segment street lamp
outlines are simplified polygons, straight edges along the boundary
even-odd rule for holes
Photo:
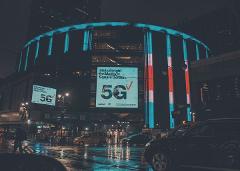
[[[69,92],[65,92],[67,93],[60,94],[59,93],[57,97],[60,99],[58,100],[62,102],[63,111],[62,109],[61,114],[61,133],[60,131],[61,135],[61,139],[62,141],[63,133],[63,122],[65,110],[65,97],[69,97],[70,95],[70,93]]]
[[[25,121],[30,118],[29,115],[29,103],[27,102],[22,102],[19,109],[19,114],[21,118],[21,120]]]

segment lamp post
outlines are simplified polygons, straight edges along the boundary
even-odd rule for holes
[[[19,115],[20,113],[21,119],[22,121],[26,121],[26,120],[30,119],[29,112],[29,103],[27,102],[23,103],[21,103],[19,110]]]
[[[70,95],[71,94],[67,92],[63,94],[58,94],[59,101],[61,101],[63,110],[61,112],[61,121],[60,119],[61,125],[61,131],[60,133],[61,135],[60,134],[61,138],[62,141],[63,133],[63,124],[65,109],[65,97],[69,97]]]

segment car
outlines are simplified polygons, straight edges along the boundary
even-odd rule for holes
[[[240,118],[229,118],[215,119],[209,120],[202,122],[197,123],[189,127],[181,126],[175,130],[171,133],[166,138],[156,139],[152,140],[146,144],[144,154],[145,159],[152,167],[156,171],[175,171],[181,168],[181,170],[190,170],[202,168],[209,168],[209,170],[221,170],[219,168],[240,169]]]
[[[0,170],[9,171],[54,171],[66,171],[66,168],[57,160],[56,159],[45,156],[33,154],[21,154],[7,153],[3,153],[1,154],[0,155]]]
[[[128,137],[124,138],[121,140],[121,144],[126,145],[130,145],[128,146],[135,145],[144,145],[151,140],[151,136],[148,134],[138,133],[140,134],[135,134]]]
[[[174,129],[170,130],[165,136],[162,137],[168,137],[177,136],[181,136],[194,124],[190,123],[185,123],[187,124],[182,124],[178,126]]]
[[[83,135],[79,137],[77,137],[73,140],[73,144],[76,145],[102,145],[106,144],[106,136],[104,134],[100,133],[93,133],[89,134]]]

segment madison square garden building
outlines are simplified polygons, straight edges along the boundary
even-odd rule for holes
[[[62,98],[67,107],[62,109],[67,113],[75,115],[91,115],[93,119],[96,116],[109,116],[105,118],[115,116],[134,121],[141,121],[147,128],[173,128],[179,120],[191,121],[193,119],[191,105],[189,70],[189,62],[204,58],[208,58],[209,50],[206,45],[192,36],[170,29],[158,26],[137,23],[115,22],[102,22],[98,23],[91,23],[68,26],[51,31],[38,36],[27,42],[22,50],[16,67],[19,75],[25,75],[32,72],[35,78],[29,84],[29,93],[27,99],[32,102],[31,106],[35,111],[48,110],[53,115]],[[69,92],[71,96],[61,98],[60,94],[64,94],[65,92]],[[176,110],[181,110],[178,119],[173,115]],[[14,97],[13,101],[19,102],[18,97]]]

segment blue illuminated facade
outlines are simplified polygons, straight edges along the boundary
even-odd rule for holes
[[[100,111],[95,107],[95,94],[96,78],[94,75],[98,66],[133,66],[139,68],[139,103],[140,108],[135,110],[120,110],[120,113],[134,113],[137,117],[144,118],[145,126],[149,128],[166,127],[174,128],[176,124],[184,120],[192,121],[191,110],[190,81],[189,74],[189,63],[192,61],[197,61],[205,58],[209,58],[209,48],[204,43],[189,35],[164,27],[139,23],[117,22],[100,22],[98,23],[90,23],[74,25],[61,28],[39,35],[26,43],[21,53],[17,67],[17,72],[21,73],[36,72],[48,73],[58,75],[59,79],[59,73],[70,73],[77,77],[81,77],[81,73],[88,78],[82,80],[86,85],[89,96],[87,107],[80,109],[85,112],[93,111],[102,112],[117,112],[116,109]],[[181,116],[174,116],[174,112],[178,110],[181,111]]]

